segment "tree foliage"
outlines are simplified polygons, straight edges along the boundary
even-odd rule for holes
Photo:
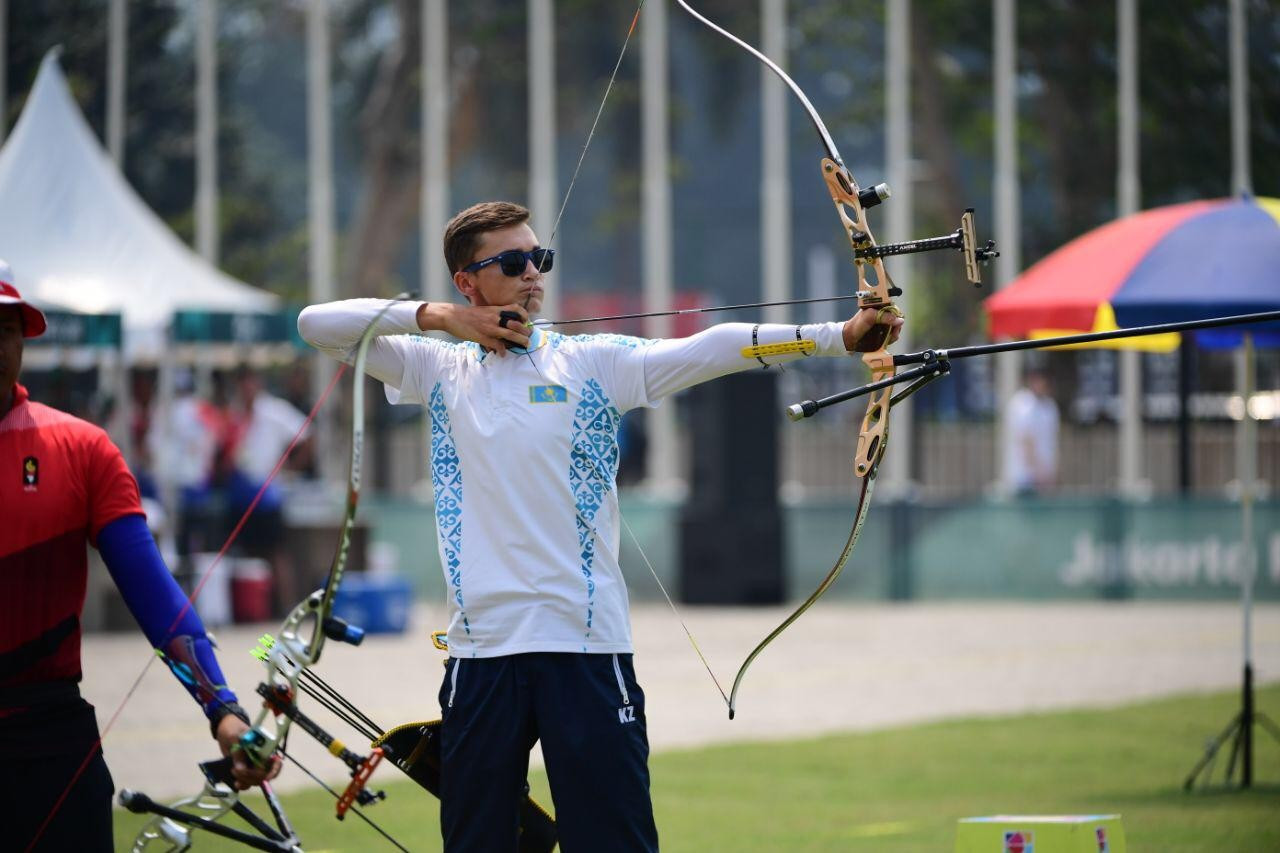
[[[233,274],[298,299],[306,293],[305,9],[273,0],[224,0],[219,5],[222,264]],[[380,292],[416,284],[418,247],[420,4],[411,0],[346,0],[333,4],[333,123],[344,286],[354,292]],[[1024,265],[1116,214],[1117,26],[1114,3],[1017,3],[1019,144]],[[993,154],[992,4],[916,0],[911,5],[912,120],[917,232],[922,236],[949,232],[963,207],[977,207],[981,230],[991,233]],[[1231,193],[1227,5],[1203,0],[1140,3],[1141,203],[1150,206]],[[709,165],[739,179],[717,181],[716,207],[739,215],[717,218],[701,190],[677,214],[677,255],[715,283],[716,268],[695,266],[709,241],[757,242],[759,194],[756,174],[760,66],[673,8],[668,12],[673,74],[672,123],[674,188],[702,187]],[[449,3],[450,197],[454,208],[491,196],[522,198],[528,185],[527,5],[475,0]],[[148,203],[189,238],[194,185],[194,51],[190,8],[173,0],[132,0],[129,5],[129,71],[126,175]],[[865,182],[880,180],[884,156],[884,3],[867,0],[789,4],[789,68],[819,107],[855,172]],[[561,231],[576,241],[584,286],[634,289],[638,280],[640,147],[638,30]],[[43,52],[59,42],[72,88],[90,123],[101,132],[105,104],[106,0],[9,3],[9,122],[17,118]],[[558,0],[555,19],[560,185],[568,180],[634,11],[630,4]],[[1280,142],[1280,8],[1263,0],[1248,0],[1252,184],[1259,194],[1280,194],[1280,160],[1269,155]],[[928,257],[917,262],[914,327],[919,335],[978,333],[979,315],[952,258]],[[828,204],[806,164],[815,142],[805,116],[790,108],[797,234]],[[760,14],[756,4],[703,0],[697,7],[750,42],[760,43]],[[742,273],[733,267],[727,283],[744,286]]]

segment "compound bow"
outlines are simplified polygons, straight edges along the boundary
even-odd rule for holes
[[[405,849],[354,806],[375,804],[384,794],[367,790],[368,779],[383,757],[383,750],[375,746],[368,755],[357,755],[297,708],[296,697],[300,689],[328,704],[332,711],[346,710],[358,723],[382,732],[309,669],[319,662],[326,638],[359,646],[365,632],[333,615],[333,607],[345,571],[361,488],[364,430],[364,373],[367,354],[379,321],[395,303],[409,297],[405,294],[386,304],[363,331],[355,350],[351,447],[346,503],[337,545],[325,585],[293,608],[274,637],[268,634],[254,654],[267,666],[267,679],[256,688],[264,701],[239,745],[256,766],[265,766],[282,755],[297,763],[286,751],[288,731],[295,722],[350,768],[352,780],[341,795],[327,788],[337,799],[336,815],[341,820],[350,809],[396,846]],[[133,812],[154,814],[136,837],[132,850],[187,850],[191,844],[190,827],[197,827],[259,849],[279,851],[301,850],[300,843],[268,782],[261,786],[275,822],[274,828],[242,803],[233,783],[230,758],[200,764],[206,782],[201,792],[164,807],[138,791],[121,790],[119,802]],[[216,823],[228,813],[238,814],[257,830],[257,836]],[[180,666],[166,660],[181,679]],[[344,365],[333,380],[340,379]]]

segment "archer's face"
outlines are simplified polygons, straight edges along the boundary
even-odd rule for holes
[[[18,378],[20,371],[24,344],[23,329],[19,308],[15,306],[6,306],[0,309],[0,405]]]
[[[517,304],[525,307],[531,318],[541,309],[543,299],[544,277],[530,260],[518,276],[506,276],[496,262],[474,272],[460,271],[454,275],[455,286],[474,306],[497,306]],[[475,255],[467,261],[472,263],[490,258],[505,252],[514,250],[529,252],[539,246],[536,235],[527,223],[483,233]]]

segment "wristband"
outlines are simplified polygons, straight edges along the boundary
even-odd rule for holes
[[[234,715],[247,724],[250,722],[247,714],[243,708],[236,702],[226,702],[218,705],[209,716],[210,726],[211,733],[216,740],[217,732],[220,722],[228,715]]]

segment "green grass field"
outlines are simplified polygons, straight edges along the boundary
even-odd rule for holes
[[[1121,813],[1131,851],[1280,851],[1280,745],[1260,728],[1256,734],[1254,789],[1183,792],[1182,783],[1210,737],[1222,729],[1238,708],[1238,692],[1186,696],[1116,709],[963,720],[875,732],[766,744],[739,744],[655,755],[651,763],[655,808],[665,851],[951,851],[957,818],[996,813],[1053,814]],[[388,799],[368,811],[371,816],[412,851],[440,850],[436,800],[389,769],[380,771]],[[329,797],[319,790],[285,797],[285,805],[309,851],[394,850],[358,819],[335,822]],[[127,850],[141,819],[120,811],[116,825],[117,849]],[[1280,684],[1258,689],[1258,708],[1280,722]],[[246,849],[205,835],[197,839],[196,850]],[[536,797],[549,804],[545,776],[532,778]],[[1224,750],[1213,779],[1219,783],[1226,758]]]

